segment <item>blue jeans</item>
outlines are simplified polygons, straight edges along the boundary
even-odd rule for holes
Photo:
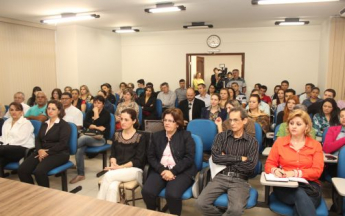
[[[77,169],[78,175],[84,176],[85,175],[84,170],[84,157],[85,151],[88,146],[92,146],[97,147],[95,146],[100,146],[104,145],[106,141],[105,140],[104,138],[99,140],[89,136],[84,135],[79,138],[78,139],[78,149],[76,155],[75,154]]]
[[[319,196],[315,197],[312,197],[308,196],[306,192],[301,188],[300,187],[296,188],[274,187],[273,190],[277,198],[282,202],[289,205],[294,205],[294,209],[293,214],[295,216],[316,216],[316,208],[320,205],[321,201],[321,188],[318,184],[314,182],[310,182],[310,184],[312,184],[316,186],[316,187],[319,191]]]

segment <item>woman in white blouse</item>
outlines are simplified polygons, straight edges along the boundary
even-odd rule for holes
[[[26,148],[34,148],[34,128],[30,121],[23,117],[23,107],[20,103],[12,102],[9,107],[10,118],[6,120],[2,128],[2,135],[0,138],[0,177],[3,177],[4,175],[3,169],[5,165],[11,162],[17,162],[25,156]]]

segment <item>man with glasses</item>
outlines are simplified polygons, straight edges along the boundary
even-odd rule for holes
[[[196,201],[196,207],[201,211],[203,215],[242,215],[249,197],[250,186],[248,183],[248,179],[254,172],[259,157],[258,150],[258,144],[255,138],[252,137],[244,131],[244,127],[247,122],[248,116],[244,109],[239,107],[231,109],[229,119],[231,123],[232,129],[218,134],[215,138],[211,150],[213,164],[227,166],[224,169],[215,175],[211,182],[209,182]],[[213,205],[214,201],[224,193],[228,193],[228,205],[225,214],[219,209]]]
[[[63,105],[65,111],[65,115],[63,118],[65,121],[73,123],[77,126],[78,130],[82,129],[83,125],[83,115],[81,111],[77,108],[72,105],[72,95],[68,92],[64,92],[61,97],[61,102]]]
[[[47,98],[44,92],[42,91],[38,91],[36,94],[36,105],[30,108],[24,116],[26,118],[29,120],[37,120],[43,122],[47,120],[48,119],[46,113],[47,102]]]

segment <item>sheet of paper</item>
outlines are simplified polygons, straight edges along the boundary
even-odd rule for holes
[[[283,182],[287,182],[290,180],[287,178],[281,178],[277,177],[273,174],[271,173],[269,174],[265,173],[265,179],[268,181],[272,181]]]
[[[215,164],[212,160],[212,155],[209,159],[209,163],[211,174],[211,178],[213,179],[218,173],[226,168],[226,166],[225,165],[221,165]]]

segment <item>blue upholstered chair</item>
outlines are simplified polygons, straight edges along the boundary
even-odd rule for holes
[[[116,104],[117,105],[118,105],[120,100],[120,95],[116,93],[115,92]],[[115,110],[116,110],[116,109],[115,108]]]
[[[203,144],[202,140],[198,135],[192,134],[192,137],[195,143],[195,159],[194,161],[197,169],[199,172],[202,168],[203,152]],[[192,184],[184,193],[181,198],[182,200],[186,200],[191,198],[193,197],[192,188]],[[160,192],[159,197],[161,198],[165,198],[165,188]],[[165,206],[162,211],[164,212],[167,210],[167,206]]]
[[[113,114],[110,114],[110,128],[109,137],[106,137],[106,143],[105,141],[104,145],[95,147],[91,146],[87,147],[85,151],[87,153],[95,154],[100,153],[102,153],[103,157],[102,169],[101,173],[103,170],[107,165],[107,150],[111,148],[111,145],[107,144],[107,140],[111,140],[114,135],[115,131],[115,118]],[[99,177],[99,173],[98,172],[97,177]]]
[[[277,134],[280,128],[280,125],[282,124],[280,124],[276,126],[274,132],[273,143],[277,138]]]
[[[88,102],[86,102],[86,109],[85,113],[89,112],[92,108],[93,104]]]
[[[324,143],[326,136],[326,135],[328,131],[329,127],[328,127],[324,129],[322,136],[322,145]]]
[[[39,131],[42,124],[40,121],[34,120],[30,120],[30,121],[34,128],[34,134],[36,138],[37,136]],[[18,170],[20,164],[18,163],[20,162],[10,162],[12,163],[8,163],[4,168],[4,170],[10,170],[15,171],[13,170]],[[26,154],[27,156],[31,150],[34,150],[32,149],[27,149]]]
[[[261,127],[260,124],[259,124],[255,122],[255,137],[258,142],[259,146],[259,152],[261,153],[263,150],[263,132]]]
[[[162,101],[159,99],[157,99],[156,102],[156,110],[158,119],[161,119],[162,117],[162,109],[163,111]]]
[[[217,134],[217,127],[215,123],[213,121],[205,119],[196,119],[191,121],[190,121],[187,126],[187,131],[189,131],[193,134],[197,135],[202,139],[203,147],[203,151],[209,153],[210,153],[213,142],[214,139]],[[208,165],[208,160],[207,162],[203,162],[203,168],[207,167]]]
[[[137,106],[139,107],[139,109],[138,113],[139,111],[138,115],[139,125],[142,125],[143,124],[142,119],[143,119],[142,108],[141,106]]]
[[[71,168],[75,165],[70,161],[68,161],[68,162],[60,166],[53,169],[48,172],[48,176],[56,175],[57,174],[61,174],[61,178],[62,188],[63,191],[68,191],[67,178],[67,177],[66,173],[67,169]],[[78,133],[77,126],[74,124],[69,122],[68,124],[70,125],[71,129],[71,133],[69,141],[69,149],[70,155],[75,155],[77,150],[77,145]]]

